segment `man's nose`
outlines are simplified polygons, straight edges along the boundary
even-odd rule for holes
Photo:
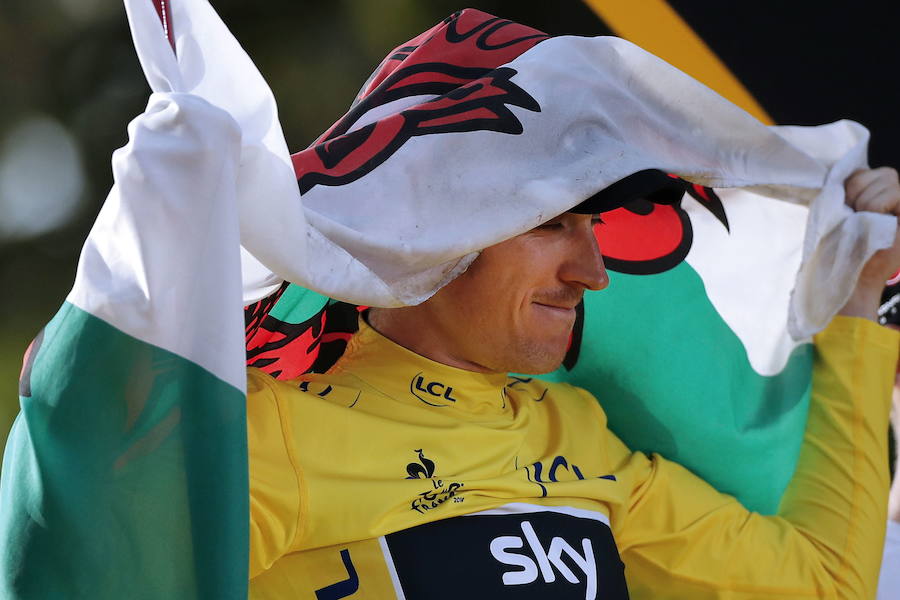
[[[589,290],[603,290],[609,285],[609,277],[604,264],[598,241],[595,235],[593,226],[586,226],[578,229],[572,240],[573,246],[569,256],[560,274],[561,278],[565,281],[580,285]]]

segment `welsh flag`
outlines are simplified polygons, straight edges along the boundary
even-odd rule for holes
[[[771,127],[826,167],[829,188],[810,211],[810,198],[794,189],[720,187],[713,181],[673,168],[692,181],[705,181],[714,187],[682,180],[685,195],[672,206],[625,195],[626,205],[607,211],[595,232],[612,280],[608,290],[586,293],[564,365],[544,378],[576,384],[595,394],[607,412],[611,429],[636,451],[655,452],[686,465],[721,490],[736,496],[751,510],[774,514],[795,466],[808,410],[812,357],[811,334],[825,324],[840,303],[834,286],[821,286],[829,266],[853,263],[851,246],[825,248],[818,246],[829,221],[822,209],[840,213],[842,179],[864,164],[868,132],[853,122],[842,122],[821,128]],[[287,380],[309,371],[324,372],[339,356],[357,324],[355,307],[294,284],[284,284],[277,293],[246,308],[248,364]],[[409,71],[415,78],[416,94],[442,83],[442,75],[422,69],[447,58],[447,48],[436,49],[411,41],[395,50],[372,75],[348,113],[317,141],[326,147],[353,144],[347,126],[381,105],[383,96],[394,102],[403,97],[403,76]],[[316,160],[322,145],[294,154],[293,161],[300,184],[323,168]],[[472,22],[469,31],[486,36],[505,24],[500,18]],[[464,60],[479,60],[477,49],[465,48]],[[617,5],[616,11],[639,11],[646,7]],[[614,118],[625,123],[632,117],[627,110]],[[522,42],[540,39],[524,33]],[[732,131],[732,141],[747,140]]]
[[[628,267],[614,280],[634,306],[603,313],[605,297],[585,300],[581,339],[609,340],[608,354],[644,358],[629,333],[648,317],[641,309],[661,300],[682,308],[684,336],[713,327],[733,350],[743,346],[709,305],[685,298],[715,269],[731,273],[752,258],[718,248],[715,235],[744,240],[742,204],[764,215],[767,203],[792,202],[805,226],[804,248],[781,261],[794,260],[794,296],[781,297],[781,321],[794,335],[771,337],[778,359],[762,361],[777,372],[731,380],[715,371],[723,342],[703,356],[703,383],[754,387],[768,393],[807,367],[802,341],[842,306],[840,293],[812,298],[821,277],[846,290],[866,258],[894,239],[893,219],[852,213],[843,206],[843,178],[864,162],[865,130],[850,122],[809,129],[770,129],[702,85],[632,44],[615,38],[549,37],[539,31],[472,10],[460,11],[394,50],[380,65],[346,115],[308,149],[289,156],[270,89],[205,0],[152,4],[144,0],[125,0],[135,45],[153,93],[144,112],[129,125],[129,143],[112,157],[115,183],[84,247],[72,293],[28,352],[20,392],[22,409],[9,438],[0,485],[0,596],[12,598],[238,598],[247,596],[248,497],[244,375],[247,360],[283,377],[328,365],[330,351],[338,352],[359,305],[400,306],[422,302],[467,267],[482,248],[532,228],[634,174],[653,169],[678,176],[694,199],[661,205],[623,197],[613,203],[599,235],[608,257]],[[674,370],[678,356],[635,364],[598,388],[592,360],[568,356],[566,377],[583,376],[601,399],[622,397],[652,369],[672,375],[653,389],[698,383]],[[742,407],[741,431],[803,409]],[[691,258],[712,248],[723,262]],[[648,284],[648,270],[669,288]],[[756,351],[746,350],[748,364],[755,367]],[[660,231],[637,232],[657,222]]]

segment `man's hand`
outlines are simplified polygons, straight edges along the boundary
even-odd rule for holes
[[[846,198],[847,204],[856,211],[867,211],[900,216],[900,183],[897,171],[889,166],[875,169],[855,171],[845,182]],[[839,313],[848,316],[856,316],[877,320],[876,312],[886,280],[900,267],[900,231],[898,231],[892,247],[876,252],[863,268],[851,298]]]

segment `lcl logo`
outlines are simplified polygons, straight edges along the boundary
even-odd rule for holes
[[[435,403],[435,399],[443,399],[453,403],[458,400],[452,396],[453,392],[453,388],[437,381],[427,381],[421,371],[413,377],[410,382],[410,393],[423,402],[432,406],[440,407],[447,405],[442,403]]]

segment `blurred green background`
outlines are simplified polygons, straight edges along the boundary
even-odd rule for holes
[[[0,384],[0,449],[18,410],[17,385],[22,356],[32,338],[54,314],[72,286],[79,250],[111,184],[110,154],[127,142],[126,124],[144,109],[149,90],[134,52],[122,4],[114,0],[17,0],[0,3],[0,96],[4,107],[0,114]],[[294,150],[303,148],[343,114],[363,82],[388,51],[463,7],[455,0],[361,0],[303,1],[271,0],[261,4],[222,0],[212,3],[252,57],[274,90],[289,146]],[[480,9],[539,27],[551,33],[603,34],[605,27],[579,0],[570,0],[559,7],[533,2],[479,1]]]

